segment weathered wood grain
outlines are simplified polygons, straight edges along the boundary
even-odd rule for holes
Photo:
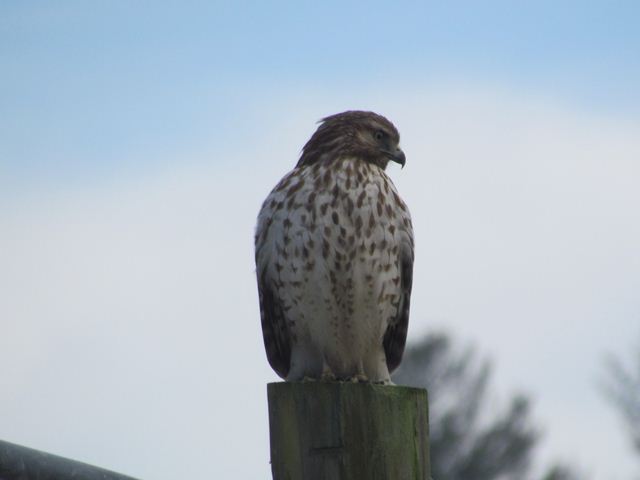
[[[428,403],[426,390],[406,387],[375,385],[365,383],[315,382],[272,382],[268,388],[272,473],[275,480],[429,480],[430,474],[428,435]]]

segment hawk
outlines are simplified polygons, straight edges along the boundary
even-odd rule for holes
[[[412,223],[408,209],[385,170],[389,161],[405,165],[405,155],[399,147],[399,132],[389,120],[373,112],[347,111],[322,119],[318,128],[303,148],[301,156],[295,168],[279,182],[264,201],[258,217],[255,238],[255,256],[263,337],[268,361],[277,374],[288,381],[306,379],[369,381],[390,384],[390,373],[400,364],[407,334],[414,255]]]

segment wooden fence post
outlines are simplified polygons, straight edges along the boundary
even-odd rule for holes
[[[428,403],[426,390],[408,387],[375,385],[364,383],[320,382],[311,381],[270,383],[268,389],[271,452],[271,466],[274,480],[430,480],[428,429]]]

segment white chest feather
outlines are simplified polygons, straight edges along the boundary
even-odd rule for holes
[[[267,198],[259,215],[256,236],[256,260],[258,269],[264,272],[281,302],[292,336],[293,359],[303,371],[329,367],[337,374],[352,375],[354,369],[376,370],[375,366],[361,364],[381,361],[382,340],[388,325],[398,315],[401,299],[400,256],[404,249],[413,248],[410,214],[388,177],[381,168],[353,159],[341,159],[329,166],[320,164],[296,169],[286,176]]]

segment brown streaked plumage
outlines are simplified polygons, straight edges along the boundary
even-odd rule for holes
[[[268,360],[278,375],[288,380],[299,380],[305,377],[351,379],[390,382],[389,373],[399,365],[406,340],[412,279],[413,253],[413,234],[408,210],[384,170],[390,160],[404,166],[406,156],[398,146],[400,136],[394,125],[385,118],[372,112],[349,111],[325,118],[305,146],[294,170],[284,177],[266,199],[259,214],[256,232],[256,261],[263,334]]]
[[[308,166],[342,157],[354,157],[379,166],[384,170],[391,159],[404,166],[405,160],[404,153],[398,148],[399,138],[399,133],[393,124],[385,118],[372,112],[356,111],[348,111],[342,113],[326,117],[321,122],[320,126],[303,148],[303,154],[295,167]],[[326,185],[330,173],[326,171],[324,180]],[[379,141],[371,140],[379,140],[386,144],[386,148],[382,149]],[[380,133],[381,139],[375,139]]]

